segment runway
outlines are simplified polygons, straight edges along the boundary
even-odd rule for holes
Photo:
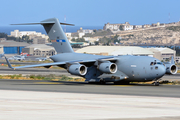
[[[120,85],[108,84],[104,85],[96,84],[90,84],[83,82],[66,82],[60,81],[62,82],[56,81],[51,81],[33,80],[0,80],[0,89],[3,90],[14,90],[33,91],[52,92],[59,92],[76,93],[95,94],[104,94],[123,95],[142,96],[147,96],[166,97],[171,97],[180,98],[180,92],[179,94],[180,88],[180,86],[178,85],[166,85],[154,86],[150,84],[141,85],[137,84],[129,85]]]
[[[180,85],[166,85],[154,86],[150,84],[115,85],[111,83],[105,85],[95,84],[89,84],[85,82],[68,82],[62,81],[28,80],[0,80],[0,119],[6,119],[11,120],[18,119],[29,120],[33,119],[54,120],[65,119],[82,120],[146,120],[176,120],[180,119]],[[16,71],[9,69],[6,67],[0,67],[0,73],[3,74],[44,74],[42,75],[50,74],[61,75],[63,74],[72,77],[69,73],[62,69],[38,69],[40,68],[19,69]],[[179,74],[172,76],[165,76],[161,79],[168,80],[180,80]]]
[[[28,80],[0,80],[0,118],[3,119],[13,120],[15,119],[32,120],[30,119],[57,120],[61,119],[66,120],[72,119],[75,120],[120,120],[161,120],[176,120],[180,119],[180,86],[175,86],[163,85],[159,86],[143,85],[115,85],[109,84],[105,85],[91,84],[75,82],[59,82]]]

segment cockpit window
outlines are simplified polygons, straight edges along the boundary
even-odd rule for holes
[[[163,65],[163,63],[162,62],[158,62],[154,61],[156,62],[152,62],[150,63],[151,67],[153,65],[160,64],[158,65]]]
[[[162,63],[163,62],[158,62],[156,63],[161,65]]]

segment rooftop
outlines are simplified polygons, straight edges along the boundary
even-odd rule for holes
[[[34,48],[34,50],[38,49],[45,50],[49,50],[53,49],[54,51],[54,47],[43,44],[31,44],[31,45],[24,47],[27,48]]]
[[[18,42],[11,40],[7,40],[5,41],[0,42],[0,45],[2,45],[6,47],[7,46],[11,47],[16,46],[26,46],[31,45],[25,42]]]
[[[93,54],[104,53],[108,53],[108,55],[153,55],[154,53],[148,50],[141,47],[131,46],[88,46],[90,47],[85,47],[76,51],[76,52],[81,53],[88,53]]]

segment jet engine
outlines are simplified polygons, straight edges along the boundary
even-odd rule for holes
[[[68,72],[74,75],[78,75],[83,76],[87,73],[87,67],[81,64],[73,64],[68,67]]]
[[[166,74],[176,74],[178,70],[178,67],[174,64],[165,64],[166,66]]]
[[[99,70],[104,73],[112,74],[117,72],[117,65],[114,63],[108,62],[105,62],[101,63],[98,67]]]

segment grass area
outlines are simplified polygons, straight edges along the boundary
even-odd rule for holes
[[[61,75],[57,76],[52,74],[48,75],[30,75],[22,76],[22,74],[17,74],[19,75],[0,75],[0,79],[14,79],[18,80],[16,79],[21,80],[43,80],[58,81],[73,81],[80,82],[84,82],[85,79],[81,78],[73,78],[63,75]]]
[[[160,81],[159,84],[173,85],[180,85],[180,81],[174,81],[162,80],[164,81]],[[130,82],[133,84],[153,84],[154,81],[150,81],[148,82]]]
[[[0,79],[13,79],[18,80],[16,79],[21,80],[41,80],[56,81],[70,81],[79,82],[83,82],[86,80],[83,78],[75,78],[69,77],[65,75],[61,75],[57,76],[53,74],[47,75],[30,75],[22,76],[22,74],[17,74],[19,75],[0,75]],[[166,81],[162,81],[158,82],[161,84],[174,85],[180,85],[180,81],[172,81],[164,80]],[[154,82],[152,81],[148,82],[131,82],[131,84],[151,84]]]

